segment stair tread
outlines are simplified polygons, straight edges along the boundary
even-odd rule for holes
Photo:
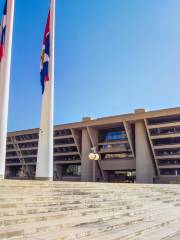
[[[107,183],[82,183],[60,182],[23,181],[5,180],[0,180],[0,239],[19,240],[102,240],[106,239],[111,240],[159,240],[163,238],[163,240],[179,240],[180,232],[180,187],[173,185],[154,185]]]

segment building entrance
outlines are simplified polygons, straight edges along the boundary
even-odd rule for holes
[[[108,171],[108,182],[119,183],[134,183],[136,180],[136,172],[131,170],[129,171]]]

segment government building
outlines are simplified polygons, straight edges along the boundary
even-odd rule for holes
[[[137,109],[133,113],[96,119],[92,119],[89,117],[83,118],[81,122],[60,125],[54,126],[54,180],[61,181],[117,182],[157,183],[180,183],[180,108],[167,109],[147,112],[143,109]],[[39,129],[26,130],[8,133],[7,140],[6,169],[6,178],[15,179],[33,179],[35,175],[37,157],[38,141],[38,135]],[[100,156],[98,161],[89,160],[89,155],[92,151],[93,147]]]

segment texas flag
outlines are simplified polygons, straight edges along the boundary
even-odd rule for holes
[[[40,70],[41,82],[42,90],[42,94],[44,93],[45,87],[45,82],[48,81],[49,81],[49,69],[50,51],[50,10],[48,16],[43,40],[43,44],[41,57]]]
[[[4,8],[2,22],[0,28],[0,63],[4,55],[5,49],[5,43],[6,29],[7,13],[7,0],[6,0]]]

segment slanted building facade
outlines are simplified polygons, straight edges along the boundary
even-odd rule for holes
[[[137,109],[134,113],[97,119],[85,118],[80,122],[68,124],[58,125],[54,127],[54,180],[65,181],[94,181],[117,182],[159,183],[180,183],[180,108],[167,109],[147,112],[143,109]],[[38,143],[38,129],[26,130],[8,133],[7,140],[6,169],[6,178],[26,178],[33,179],[35,175],[36,167]],[[99,161],[93,161],[88,158],[92,148],[95,148],[100,157]]]

